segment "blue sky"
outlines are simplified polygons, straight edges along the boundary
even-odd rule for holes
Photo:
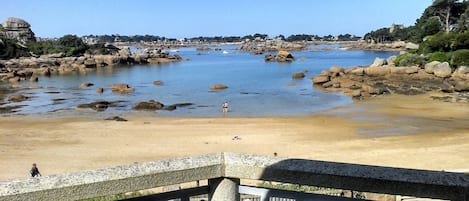
[[[335,35],[347,33],[361,36],[370,31],[393,24],[413,25],[416,19],[420,17],[425,8],[431,5],[432,0],[293,0],[289,1],[267,0],[169,0],[162,1],[155,0],[0,0],[0,20],[2,21],[8,17],[16,17],[24,19],[32,25],[32,29],[38,37],[58,37],[68,34],[84,35],[93,34],[119,34],[124,35],[149,34],[176,38],[204,36],[241,36],[257,33],[265,33],[272,37],[281,34],[288,36],[292,34],[316,34],[321,36],[330,34]]]

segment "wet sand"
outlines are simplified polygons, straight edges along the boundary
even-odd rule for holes
[[[225,118],[194,118],[176,117],[130,118],[128,122],[120,122],[90,119],[13,117],[0,117],[0,180],[29,177],[29,169],[33,162],[37,163],[42,174],[47,175],[128,164],[168,158],[226,151],[272,155],[277,152],[278,156],[342,162],[435,170],[469,169],[469,104],[438,102],[430,99],[431,94],[415,96],[390,95],[356,102],[347,106],[305,116],[285,117]],[[239,140],[232,140],[235,135],[239,136]]]

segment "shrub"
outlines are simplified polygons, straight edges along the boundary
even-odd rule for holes
[[[463,50],[458,50],[452,53],[451,60],[451,64],[453,67],[460,66],[468,66],[469,64],[469,49],[461,49]]]
[[[464,32],[462,33],[458,33],[458,34],[455,39],[453,48],[454,50],[461,49],[469,49],[469,32]]]
[[[48,54],[58,53],[62,51],[63,50],[59,49],[57,42],[53,41],[37,41],[35,42],[28,42],[26,45],[30,51],[37,55],[41,55]]]
[[[410,54],[408,53],[403,53],[405,54],[401,54],[396,57],[395,64],[396,66],[400,66],[400,62],[406,57]]]
[[[423,65],[425,63],[425,59],[422,57],[416,54],[405,53],[403,54],[402,54],[397,57],[395,62],[396,66],[415,66],[413,65],[419,66]]]
[[[443,62],[449,62],[449,59],[447,53],[441,52],[436,52],[431,54],[428,60],[428,62],[436,61]]]
[[[451,33],[446,33],[440,32],[440,33],[430,36],[429,36],[425,38],[423,43],[421,43],[420,47],[420,51],[424,53],[430,53],[439,51],[444,52],[448,52],[452,50],[453,50],[454,43],[456,39],[457,34],[450,32]]]

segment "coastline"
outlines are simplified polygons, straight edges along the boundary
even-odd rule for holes
[[[271,155],[276,151],[280,157],[298,158],[397,167],[437,170],[469,169],[469,162],[465,153],[469,153],[469,125],[465,124],[469,119],[469,108],[466,103],[450,103],[432,100],[433,93],[413,96],[401,95],[387,95],[355,102],[349,105],[304,116],[272,117],[245,117],[191,118],[181,117],[129,118],[128,122],[107,121],[94,119],[62,118],[0,117],[0,169],[0,180],[28,177],[28,170],[32,163],[37,163],[42,174],[47,175],[121,165],[184,156],[226,151]],[[361,131],[378,134],[383,131],[384,135],[369,135]],[[232,140],[235,135],[239,136],[240,140]]]

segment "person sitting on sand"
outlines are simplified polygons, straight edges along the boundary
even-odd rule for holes
[[[32,167],[30,171],[31,177],[35,177],[42,176],[37,167],[36,163],[34,163],[33,162]]]

